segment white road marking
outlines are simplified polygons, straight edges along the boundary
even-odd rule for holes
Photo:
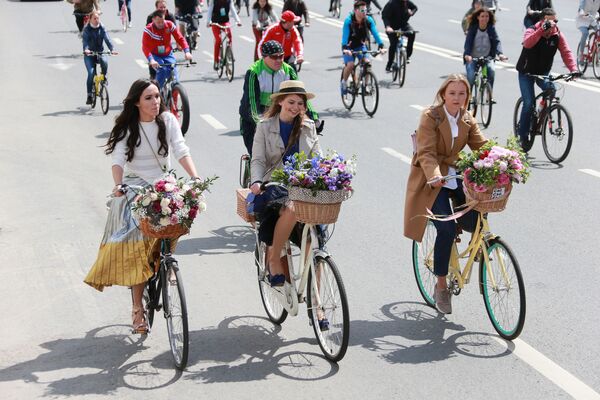
[[[568,18],[562,18],[562,20],[570,22],[574,22],[575,20],[576,19]]]
[[[512,346],[502,339],[498,337],[493,338],[503,345],[507,346],[512,353],[528,364],[575,399],[600,400],[600,395],[587,385],[522,340],[517,338],[512,341]]]
[[[419,111],[421,111],[425,109],[426,107],[419,105],[414,104],[409,106]]]
[[[148,64],[146,60],[139,59],[135,59],[136,62],[140,67],[145,69],[148,68]]]
[[[394,157],[399,159],[404,162],[410,165],[412,161],[412,159],[411,158],[404,155],[391,148],[387,147],[383,147],[382,150],[388,154]]]
[[[65,71],[73,67],[74,65],[75,64],[70,64],[57,61],[57,62],[48,64],[52,67],[57,69],[61,71]]]
[[[213,54],[205,50],[203,50],[202,53],[209,57],[212,61],[213,57]]]
[[[216,130],[224,130],[228,128],[220,122],[210,114],[200,114],[200,117],[203,119]]]
[[[121,38],[113,37],[112,40],[117,44],[122,45],[124,44],[123,40],[119,39]]]
[[[462,22],[457,20],[451,19],[446,20],[451,23],[458,24],[462,24]]]
[[[600,172],[592,169],[579,169],[579,171],[596,177],[600,178]]]
[[[239,38],[245,41],[252,43],[254,43],[254,39],[252,39],[246,36],[242,35],[238,35]]]

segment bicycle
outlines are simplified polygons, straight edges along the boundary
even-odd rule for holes
[[[109,103],[108,82],[106,76],[102,74],[101,69],[97,68],[99,61],[99,57],[106,54],[111,55],[111,52],[91,52],[89,53],[84,53],[85,56],[91,56],[95,57],[94,76],[93,80],[92,93],[92,98],[91,109],[94,109],[96,105],[97,99],[99,96],[102,111],[105,116],[109,109]]]
[[[255,233],[256,245],[254,256],[261,299],[268,318],[275,324],[281,325],[289,315],[297,317],[300,303],[306,302],[309,319],[321,350],[326,358],[333,362],[339,362],[344,356],[348,346],[350,322],[347,299],[344,285],[336,264],[324,247],[328,239],[324,230],[316,228],[318,225],[307,223],[303,226],[299,251],[299,262],[297,266],[293,264],[292,248],[289,240],[285,246],[285,259],[289,268],[289,281],[282,287],[272,287],[269,282],[269,271],[265,262],[267,247],[258,237],[259,222],[255,220],[252,224]],[[261,189],[274,185],[285,186],[278,183],[267,183],[262,185]],[[324,319],[330,322],[326,327],[323,323]]]
[[[234,59],[232,47],[227,34],[226,35],[226,30],[231,27],[222,25],[215,23],[211,23],[211,25],[216,26],[220,28],[221,42],[221,46],[219,52],[219,60],[217,72],[219,78],[221,78],[224,70],[229,82],[233,81],[234,73]]]
[[[579,44],[577,50],[577,58],[581,54],[583,58],[576,63],[581,74],[585,73],[589,64],[591,64],[595,78],[600,79],[600,58],[598,54],[598,43],[600,39],[600,30],[596,27],[590,25],[589,30],[591,30],[585,44],[584,50]],[[600,19],[596,20],[600,22]]]
[[[198,30],[192,28],[194,27],[193,20],[198,20],[204,17],[200,12],[195,14],[188,14],[176,16],[176,20],[180,21],[183,28],[183,34],[186,40],[189,45],[190,51],[197,49]]]
[[[572,144],[573,136],[573,127],[571,117],[566,108],[560,102],[560,98],[556,95],[557,90],[548,89],[543,91],[535,97],[535,102],[540,107],[532,109],[531,123],[528,134],[528,139],[522,142],[523,151],[527,152],[532,148],[534,141],[536,135],[541,135],[544,152],[547,158],[554,163],[559,163],[565,160],[569,153]],[[522,98],[520,97],[516,103],[513,116],[513,125],[514,135],[518,136],[520,118],[522,106]],[[578,73],[569,73],[554,76],[530,75],[538,79],[546,79],[552,82],[561,79],[569,81],[581,75]]]
[[[160,92],[164,103],[173,115],[177,118],[183,135],[185,135],[189,127],[190,117],[190,109],[188,96],[182,84],[176,80],[175,71],[176,66],[184,66],[188,68],[196,63],[192,61],[178,61],[174,63],[159,64],[159,68],[170,68],[170,75],[160,89]]]
[[[396,61],[392,65],[392,82],[394,82],[398,79],[399,88],[403,86],[405,81],[408,56],[407,55],[406,46],[407,44],[405,39],[407,34],[415,34],[419,31],[408,31],[394,30],[393,32],[397,35],[398,39],[396,55]]]
[[[477,223],[467,248],[463,251],[459,251],[456,239],[452,247],[448,273],[447,277],[448,289],[455,295],[459,295],[464,287],[469,283],[474,263],[479,261],[479,287],[489,319],[497,333],[505,339],[512,340],[518,337],[524,326],[526,310],[525,288],[520,268],[515,256],[504,240],[490,231],[486,213],[478,213]],[[412,252],[412,258],[413,270],[419,291],[428,306],[436,308],[433,296],[438,277],[434,274],[433,256],[436,234],[434,223],[429,219],[421,242],[413,241]],[[440,179],[463,179],[460,175],[450,175]],[[461,269],[461,260],[467,258],[466,262]]]
[[[345,94],[342,94],[342,101],[346,109],[351,110],[355,102],[357,96],[361,96],[364,110],[371,118],[377,110],[379,97],[379,88],[377,80],[371,69],[371,65],[364,56],[368,54],[375,56],[384,52],[380,50],[372,51],[352,51],[353,56],[363,55],[363,56],[355,66],[352,72],[348,78],[346,84],[347,89]],[[343,81],[343,70],[341,79]],[[357,69],[359,73],[356,77]]]
[[[475,57],[471,60],[475,65],[475,74],[472,86],[471,87],[471,98],[468,105],[468,110],[472,112],[473,117],[476,117],[479,108],[482,125],[486,128],[488,127],[491,121],[493,102],[493,96],[491,83],[488,80],[488,62],[495,58],[487,56],[485,57]]]
[[[122,3],[120,11],[120,19],[123,30],[123,32],[126,32],[128,28],[129,18],[127,6],[127,1],[123,0]]]
[[[167,329],[171,351],[177,369],[181,370],[185,369],[188,359],[189,345],[188,315],[184,289],[178,263],[171,253],[172,238],[160,238],[160,260],[158,268],[155,268],[154,274],[147,282],[143,292],[142,299],[144,316],[150,329],[152,328],[155,312],[162,311],[167,324]],[[130,185],[121,185],[124,193],[130,189],[137,192],[142,187]]]
[[[341,13],[341,0],[333,0],[330,12],[332,18],[338,18],[339,20]]]

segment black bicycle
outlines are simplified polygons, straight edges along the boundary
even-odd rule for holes
[[[521,142],[524,151],[528,151],[532,148],[534,141],[536,135],[541,135],[544,152],[548,159],[554,163],[559,163],[565,160],[569,153],[572,144],[573,136],[573,126],[571,117],[568,111],[560,102],[560,97],[555,93],[559,90],[550,89],[546,89],[535,97],[535,104],[539,104],[539,107],[532,110],[531,122],[528,133],[527,139]],[[546,76],[542,75],[529,75],[537,79],[552,81],[562,80],[569,81],[582,75],[578,72],[563,74],[554,76],[550,75]],[[518,137],[521,111],[523,104],[522,98],[519,98],[516,103],[513,116],[513,124],[514,134]]]
[[[182,24],[179,25],[183,26],[183,33],[191,51],[197,49],[197,42],[199,34],[198,31],[198,20],[203,17],[201,13],[197,13],[193,14],[187,14],[174,17]]]
[[[468,109],[475,118],[478,112],[483,126],[487,128],[491,121],[493,102],[493,96],[492,87],[488,79],[488,69],[487,64],[495,58],[487,56],[485,57],[476,57],[471,60],[475,65],[475,74],[473,83],[471,87],[471,98],[469,102]]]
[[[353,106],[357,96],[361,96],[364,109],[367,114],[372,117],[375,113],[378,107],[379,89],[377,79],[372,71],[370,62],[367,62],[365,56],[368,54],[375,56],[382,53],[380,49],[375,51],[352,51],[353,56],[362,56],[357,64],[356,63],[353,70],[346,81],[346,92],[342,94],[342,101],[346,109],[350,110]],[[341,79],[343,81],[343,70]]]
[[[160,64],[160,68],[170,68],[170,75],[160,89],[161,95],[164,103],[172,114],[177,118],[183,135],[185,135],[189,127],[190,117],[190,109],[188,96],[182,84],[176,79],[175,72],[176,66],[185,66],[186,68],[196,64],[194,61],[178,61],[174,63],[170,63]]]
[[[419,31],[405,31],[397,30],[392,32],[395,33],[399,39],[397,43],[396,59],[391,67],[392,71],[392,81],[395,82],[397,78],[398,80],[399,87],[402,87],[404,84],[406,76],[406,71],[408,60],[407,52],[406,47],[406,39],[407,35],[415,34]]]

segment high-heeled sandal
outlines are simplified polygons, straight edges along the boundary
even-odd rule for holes
[[[132,328],[133,326],[132,333],[135,334],[148,334],[149,328],[144,315],[142,308],[138,307],[134,307],[132,310]],[[139,321],[141,319],[142,322],[136,324],[136,321]]]

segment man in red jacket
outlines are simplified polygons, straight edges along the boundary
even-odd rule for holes
[[[142,40],[142,50],[151,67],[157,71],[156,78],[161,87],[169,76],[171,72],[171,68],[158,68],[163,64],[172,64],[176,62],[171,45],[171,39],[173,36],[177,44],[185,51],[185,60],[192,60],[192,55],[190,52],[189,46],[185,39],[177,29],[174,23],[165,20],[164,15],[161,10],[156,10],[152,15],[152,22],[145,27]],[[177,70],[175,67],[176,80],[178,80]]]
[[[284,50],[284,60],[287,64],[295,52],[296,64],[301,64],[303,61],[303,45],[302,40],[298,31],[294,25],[295,22],[301,20],[291,11],[289,10],[282,13],[280,22],[271,26],[265,31],[257,49],[261,49],[263,43],[271,40],[275,40],[281,44]],[[258,54],[261,59],[263,54]]]

